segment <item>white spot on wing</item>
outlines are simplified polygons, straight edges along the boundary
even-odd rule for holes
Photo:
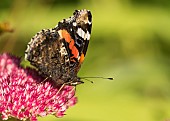
[[[73,26],[77,26],[77,23],[75,22],[73,22]]]
[[[77,33],[80,37],[85,38],[85,32],[80,28],[78,28]]]
[[[90,40],[90,34],[87,30],[86,37],[87,38],[85,39]]]
[[[93,23],[89,21],[88,20],[88,24],[91,25]]]

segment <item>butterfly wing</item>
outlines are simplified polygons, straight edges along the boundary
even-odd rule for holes
[[[53,29],[46,29],[48,30],[43,30],[36,34],[31,40],[28,44],[27,48],[25,52],[25,59],[29,61],[30,61],[31,64],[37,68],[38,68],[40,74],[44,76],[45,77],[50,77],[54,80],[56,80],[60,77],[61,77],[63,72],[64,74],[67,68],[66,65],[69,65],[69,60],[67,52],[57,31]]]

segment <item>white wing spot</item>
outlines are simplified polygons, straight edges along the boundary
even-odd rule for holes
[[[80,37],[85,38],[85,32],[80,28],[78,28],[77,33]]]
[[[86,39],[89,40],[90,40],[90,34],[87,30]]]
[[[77,23],[75,22],[73,22],[73,26],[77,26]]]

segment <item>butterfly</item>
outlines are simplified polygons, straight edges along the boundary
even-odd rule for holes
[[[52,79],[56,84],[57,85],[61,85],[65,84],[73,86],[83,83],[84,83],[77,75],[78,72],[84,60],[87,50],[91,34],[92,24],[92,15],[90,11],[85,9],[81,10],[75,10],[75,11],[72,16],[59,22],[58,21],[58,25],[51,29],[44,29],[37,33],[31,40],[28,44],[25,53],[25,59],[29,61],[31,65],[35,66],[38,70],[39,74],[43,76],[44,77]]]

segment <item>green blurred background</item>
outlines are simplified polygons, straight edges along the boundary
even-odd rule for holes
[[[8,22],[10,27],[14,29],[14,33],[5,33],[0,35],[0,52],[9,52],[24,57],[24,53],[27,44],[32,36],[42,29],[54,27],[59,21],[72,15],[73,11],[76,9],[88,9],[92,11],[93,19],[93,25],[90,43],[84,64],[82,66],[78,75],[81,76],[93,76],[114,77],[113,81],[98,79],[90,79],[95,82],[92,84],[86,81],[84,85],[78,85],[76,93],[79,101],[77,105],[67,110],[65,118],[56,119],[54,116],[50,116],[43,118],[39,118],[40,121],[50,120],[69,121],[165,121],[170,120],[170,39],[170,0],[0,0],[0,22]]]

